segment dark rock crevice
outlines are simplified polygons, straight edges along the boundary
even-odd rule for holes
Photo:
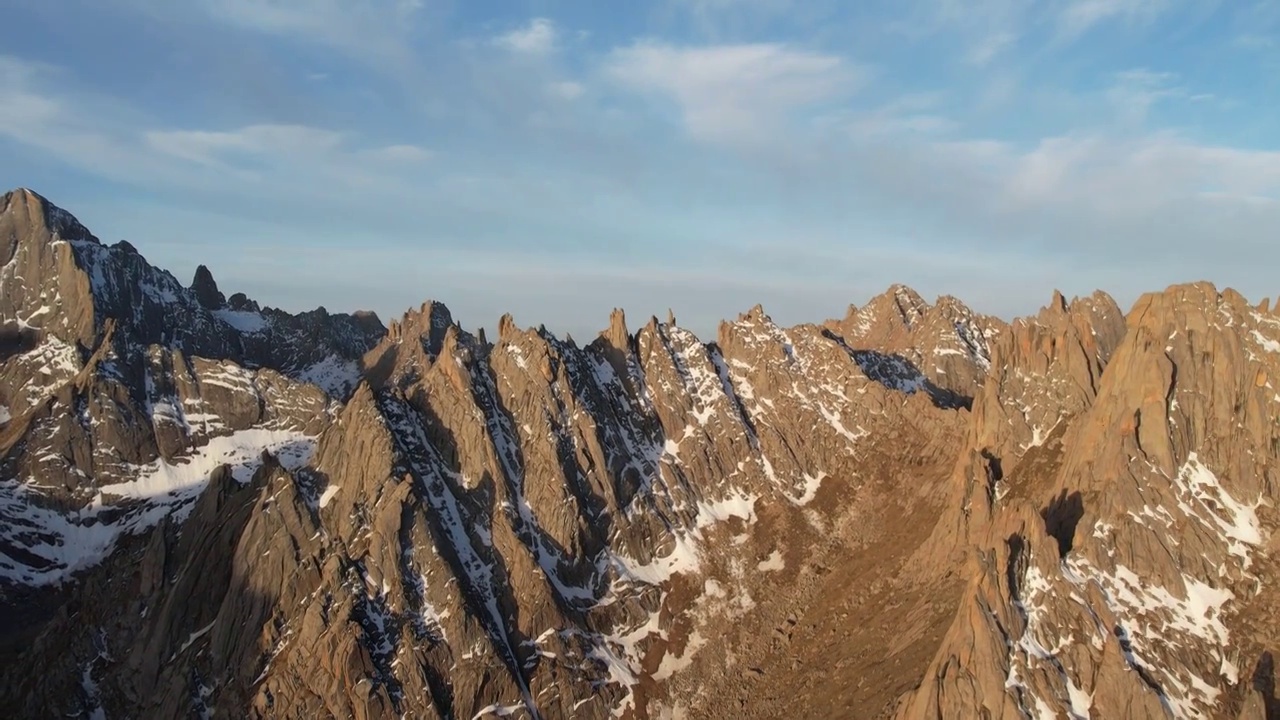
[[[1069,493],[1064,490],[1040,511],[1047,534],[1057,541],[1059,559],[1065,559],[1073,548],[1076,529],[1084,513],[1083,496],[1078,492]]]

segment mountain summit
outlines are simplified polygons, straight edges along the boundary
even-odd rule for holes
[[[68,213],[27,189],[0,197],[0,710],[5,717],[682,718],[1273,718],[1276,707],[1272,653],[1280,645],[1275,548],[1280,440],[1280,315],[1205,282],[1144,295],[1126,315],[1107,294],[1053,299],[1037,315],[1003,323],[946,296],[930,303],[901,285],[824,324],[779,327],[761,306],[721,325],[713,343],[655,317],[633,331],[620,309],[586,346],[503,316],[495,342],[461,327],[442,303],[428,302],[385,327],[374,314],[287,313],[223,291],[203,264],[188,288],[123,242],[106,247]]]

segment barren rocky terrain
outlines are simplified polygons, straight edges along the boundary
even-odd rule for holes
[[[1279,645],[1280,308],[1201,282],[1144,294],[1126,314],[1105,292],[1068,300],[1054,291],[1039,314],[1005,323],[945,296],[931,303],[902,285],[823,323],[782,328],[757,306],[701,339],[670,318],[631,324],[618,310],[598,337],[582,344],[504,316],[494,339],[459,326],[442,303],[428,302],[386,326],[373,314],[286,313],[222,291],[206,266],[186,285],[123,242],[107,247],[69,214],[29,190],[0,195],[0,716],[18,718],[965,718],[1279,718],[1272,654]]]

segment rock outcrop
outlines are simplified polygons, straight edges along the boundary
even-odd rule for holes
[[[844,320],[827,322],[827,327],[849,346],[857,349],[856,357],[869,375],[891,387],[911,391],[923,389],[940,401],[957,406],[968,406],[981,388],[991,367],[991,345],[1006,327],[1000,319],[975,313],[956,298],[944,295],[931,306],[914,291],[902,285],[895,285],[860,309],[851,305]]]
[[[1251,692],[1249,672],[1276,642],[1274,631],[1253,618],[1274,615],[1268,553],[1274,518],[1277,396],[1270,382],[1280,364],[1280,319],[1251,307],[1237,294],[1201,282],[1141,297],[1120,327],[1111,302],[1099,296],[1065,305],[1058,296],[1033,325],[1014,326],[1013,343],[999,344],[995,357],[1009,362],[1004,381],[990,379],[974,412],[975,439],[985,455],[1004,468],[985,493],[971,492],[968,532],[967,586],[954,621],[920,688],[905,698],[899,717],[1041,717],[1063,712],[1071,717],[1188,718],[1234,717],[1267,701]],[[939,545],[954,542],[956,534],[942,532]]]

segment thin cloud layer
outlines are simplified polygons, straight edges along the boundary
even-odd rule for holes
[[[538,55],[546,54],[554,50],[557,42],[557,31],[552,21],[546,18],[533,18],[526,26],[512,30],[495,38],[495,44],[514,52]]]
[[[794,50],[779,44],[750,44],[695,47],[676,47],[654,42],[642,42],[612,51],[606,63],[606,74],[626,87],[676,102],[686,129],[696,139],[712,141],[763,140],[766,134],[783,130],[782,123],[793,113],[828,103],[855,90],[862,73],[838,56]]]

